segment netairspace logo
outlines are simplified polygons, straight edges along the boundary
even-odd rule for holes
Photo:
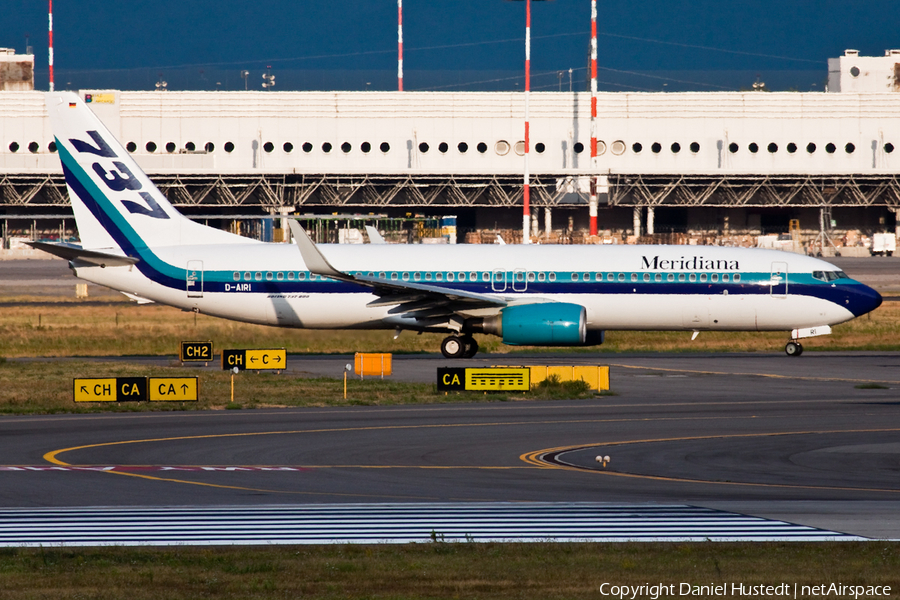
[[[879,586],[845,585],[841,583],[806,585],[783,583],[768,585],[764,584],[754,585],[740,583],[710,584],[700,585],[682,582],[677,584],[618,585],[607,583],[602,584],[599,591],[601,595],[631,600],[642,598],[656,600],[662,596],[683,596],[706,597],[724,596],[739,597],[781,597],[785,598],[816,597],[851,598],[890,596],[892,586]]]

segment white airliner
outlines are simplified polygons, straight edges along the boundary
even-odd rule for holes
[[[296,222],[290,221],[296,245],[262,243],[193,222],[177,212],[108,130],[74,93],[47,93],[46,101],[82,245],[33,244],[68,260],[77,277],[118,290],[139,302],[156,302],[228,319],[283,327],[329,329],[376,329],[445,332],[440,351],[448,358],[473,357],[479,348],[472,334],[492,334],[513,345],[575,346],[600,344],[605,330],[737,331],[790,331],[786,354],[801,354],[800,338],[830,333],[830,326],[872,311],[882,303],[881,295],[826,262],[796,254],[752,249],[686,246],[396,245],[315,245]]]

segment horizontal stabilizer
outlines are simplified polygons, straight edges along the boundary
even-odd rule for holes
[[[151,304],[155,301],[130,293],[126,292],[122,292],[126,297],[140,305]]]
[[[40,242],[26,241],[25,243],[34,248],[70,261],[76,261],[95,265],[103,267],[110,266],[126,266],[135,264],[140,261],[138,259],[120,255],[85,249],[80,246],[72,244],[59,244]]]

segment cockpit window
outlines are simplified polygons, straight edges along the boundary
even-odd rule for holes
[[[840,271],[813,271],[812,275],[815,279],[826,282],[834,281],[840,279],[850,279],[844,272],[839,270]]]

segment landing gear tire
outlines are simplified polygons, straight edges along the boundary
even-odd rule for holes
[[[785,349],[785,353],[789,356],[800,356],[803,351],[802,345],[798,342],[791,341],[786,344]]]
[[[473,337],[469,336],[464,336],[459,339],[463,343],[464,349],[462,356],[464,358],[473,358],[477,353],[479,349],[479,346],[477,342]]]
[[[449,336],[443,340],[441,344],[441,351],[444,357],[450,359],[463,358],[466,346],[462,338],[454,336]]]

